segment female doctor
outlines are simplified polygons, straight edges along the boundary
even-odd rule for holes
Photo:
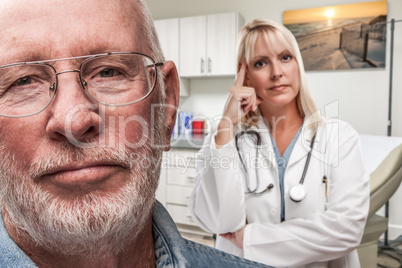
[[[198,155],[197,182],[188,203],[194,219],[204,230],[219,234],[216,243],[217,248],[252,260],[278,267],[360,267],[356,248],[360,243],[367,216],[369,204],[369,178],[363,163],[358,133],[344,121],[322,118],[310,94],[298,45],[293,35],[282,25],[266,20],[254,20],[245,25],[239,33],[237,48],[238,73],[235,84],[231,87],[222,118],[216,130],[210,134]]]

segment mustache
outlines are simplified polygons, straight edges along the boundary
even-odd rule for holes
[[[114,164],[130,170],[133,168],[133,161],[132,156],[133,152],[127,149],[122,146],[118,147],[111,147],[99,142],[98,146],[93,146],[86,148],[77,147],[67,142],[63,142],[58,145],[58,149],[55,149],[45,156],[35,159],[31,164],[28,170],[29,176],[35,180],[39,179],[42,176],[51,173],[56,169],[64,166],[79,165],[85,162],[94,162]],[[134,152],[137,154],[143,152],[146,157],[146,152],[150,150],[145,145]]]

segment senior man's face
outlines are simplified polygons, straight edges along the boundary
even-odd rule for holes
[[[127,236],[134,228],[141,232],[143,223],[148,217],[157,183],[158,169],[156,165],[162,150],[153,148],[151,142],[162,144],[165,134],[163,127],[155,132],[150,130],[162,122],[169,124],[173,120],[157,113],[153,119],[152,104],[160,103],[161,95],[158,86],[148,98],[138,103],[121,107],[110,107],[99,105],[86,95],[79,82],[79,76],[75,71],[58,75],[58,86],[55,98],[45,110],[33,116],[21,118],[10,118],[0,117],[0,183],[2,203],[6,224],[26,230],[35,242],[49,250],[62,251],[66,254],[81,254],[85,252],[119,250]],[[126,3],[131,1],[113,1],[95,0],[83,1],[61,0],[54,1],[0,0],[0,65],[23,61],[57,59],[109,52],[140,52],[150,55],[151,51],[146,45],[139,14]],[[82,60],[68,60],[54,63],[57,72],[78,69]],[[165,64],[161,72],[168,72]],[[146,168],[141,164],[154,165]]]

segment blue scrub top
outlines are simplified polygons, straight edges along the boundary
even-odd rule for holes
[[[278,169],[279,180],[281,193],[281,221],[284,221],[285,217],[284,195],[284,176],[287,165],[288,162],[292,151],[295,144],[301,132],[302,126],[301,126],[292,141],[288,146],[283,155],[281,156],[276,144],[274,140],[273,139],[271,134],[269,134],[271,139],[274,151]]]

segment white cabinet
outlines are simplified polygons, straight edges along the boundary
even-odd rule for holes
[[[178,68],[179,68],[179,18],[172,18],[174,19],[155,20],[154,23],[164,55],[166,59],[171,60],[175,63]]]
[[[193,220],[187,205],[191,193],[195,184],[196,168],[196,155],[199,151],[196,149],[185,149],[173,148],[168,152],[164,152],[162,166],[160,181],[156,194],[156,198],[166,207],[174,221],[181,231],[211,236],[212,234],[207,233],[200,228],[198,226]]]
[[[195,76],[206,75],[206,68],[205,64],[206,56],[206,39],[207,27],[206,23],[207,19],[207,16],[198,16],[192,17],[180,18],[180,57],[182,60],[182,64],[180,67],[180,76]]]
[[[236,12],[226,13],[191,17],[179,18],[180,32],[179,36],[180,42],[180,48],[179,52],[180,58],[180,75],[183,77],[196,77],[212,75],[215,76],[226,76],[235,75],[236,71],[236,40],[237,34],[244,23],[244,19]]]
[[[179,18],[172,18],[174,19],[155,20],[154,23],[158,36],[161,46],[163,52],[166,60],[172,60],[175,64],[179,72],[180,67],[179,52]],[[180,96],[188,96],[189,88],[189,82],[185,79],[180,79]]]

